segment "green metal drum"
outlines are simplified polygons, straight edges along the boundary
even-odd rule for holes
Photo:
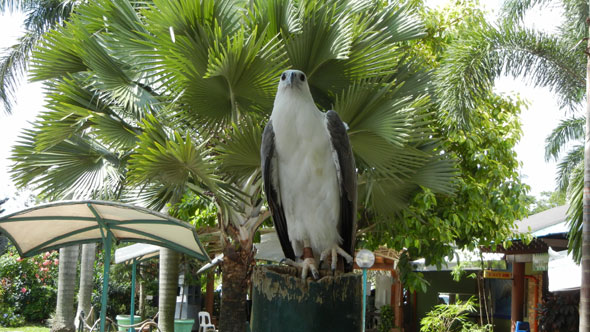
[[[260,266],[255,268],[252,279],[252,304],[251,331],[262,332],[324,332],[328,331],[351,332],[361,332],[362,294],[362,280],[361,275],[352,273],[340,274],[334,277],[325,275],[317,282],[309,278],[303,281],[296,273],[296,269],[290,267],[276,266]]]

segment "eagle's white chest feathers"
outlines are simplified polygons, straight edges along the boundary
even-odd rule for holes
[[[296,255],[301,256],[303,241],[308,239],[315,254],[342,243],[337,229],[340,205],[338,178],[328,131],[326,127],[326,116],[306,100],[284,98],[279,105],[275,104],[271,118],[275,135],[275,152],[277,156],[280,197],[283,206],[288,227],[288,233]]]

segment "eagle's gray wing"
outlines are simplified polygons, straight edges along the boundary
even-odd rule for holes
[[[269,121],[264,130],[262,139],[261,152],[262,170],[264,185],[264,189],[271,213],[276,231],[285,257],[295,261],[295,256],[293,248],[288,235],[288,227],[280,197],[280,193],[278,175],[278,167],[277,158],[275,154],[275,136],[271,120]]]
[[[335,111],[330,110],[326,113],[327,127],[332,145],[332,149],[337,168],[340,193],[340,208],[338,230],[343,242],[341,246],[347,253],[354,257],[354,250],[356,231],[356,215],[357,193],[357,176],[355,163],[352,150],[346,130],[345,125]],[[348,266],[346,270],[352,270],[352,266]]]

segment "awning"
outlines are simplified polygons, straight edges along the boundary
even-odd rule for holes
[[[137,243],[116,250],[114,256],[114,263],[117,264],[123,263],[128,264],[136,262],[140,262],[152,258],[159,256],[161,247],[159,246],[143,243]]]
[[[0,218],[0,229],[16,246],[19,253],[22,257],[29,257],[46,251],[76,244],[100,242],[110,234],[114,240],[124,242],[141,242],[166,247],[205,261],[210,261],[198,238],[194,226],[170,216],[144,208],[121,203],[102,201],[62,201],[38,206],[20,211]]]
[[[204,261],[210,260],[198,239],[196,231],[192,225],[164,214],[144,208],[115,202],[88,200],[90,201],[63,201],[38,206],[20,211],[0,218],[0,231],[6,235],[16,247],[21,257],[29,257],[45,251],[86,243],[103,242],[105,255],[104,267],[103,290],[101,302],[100,331],[105,332],[105,325],[110,263],[111,257],[110,253],[112,241],[135,242],[146,243],[169,248]]]

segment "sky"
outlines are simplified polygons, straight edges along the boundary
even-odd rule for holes
[[[552,93],[547,89],[531,87],[524,80],[502,77],[496,81],[495,92],[513,95],[517,93],[522,98],[529,102],[529,107],[522,112],[521,116],[523,136],[515,149],[519,159],[522,163],[521,174],[524,182],[531,186],[531,194],[539,197],[541,192],[555,190],[555,162],[544,162],[544,151],[545,139],[560,120],[566,117],[565,113],[559,109]],[[25,84],[20,85],[17,96],[17,104],[11,115],[7,115],[4,111],[0,109],[0,199],[4,197],[15,197],[16,190],[10,179],[8,169],[11,162],[9,158],[11,148],[24,128],[32,128],[31,123],[43,106],[41,83],[27,83],[24,79]],[[21,23],[23,19],[22,14],[6,15],[0,15],[0,49],[14,44],[22,32]],[[524,22],[527,26],[551,32],[562,19],[558,10],[533,10]],[[25,204],[22,200],[10,199],[4,206],[6,213],[23,208]],[[484,0],[485,5],[490,11],[491,18],[499,7],[501,0]],[[433,7],[446,4],[450,0],[427,0],[428,4]],[[20,196],[28,196],[26,192]]]
[[[32,126],[29,122],[33,121],[38,113],[42,108],[43,103],[42,96],[42,87],[41,83],[26,83],[25,78],[17,93],[17,105],[14,107],[11,115],[7,115],[2,108],[0,111],[0,200],[7,197],[11,198],[2,206],[6,213],[26,207],[23,199],[12,199],[16,194],[17,190],[10,179],[8,169],[11,162],[9,158],[12,145],[18,140],[18,137],[24,128],[31,128]],[[8,47],[14,44],[22,33],[21,23],[23,19],[22,15],[0,15],[0,48]],[[22,196],[27,197],[28,191],[18,193]]]

